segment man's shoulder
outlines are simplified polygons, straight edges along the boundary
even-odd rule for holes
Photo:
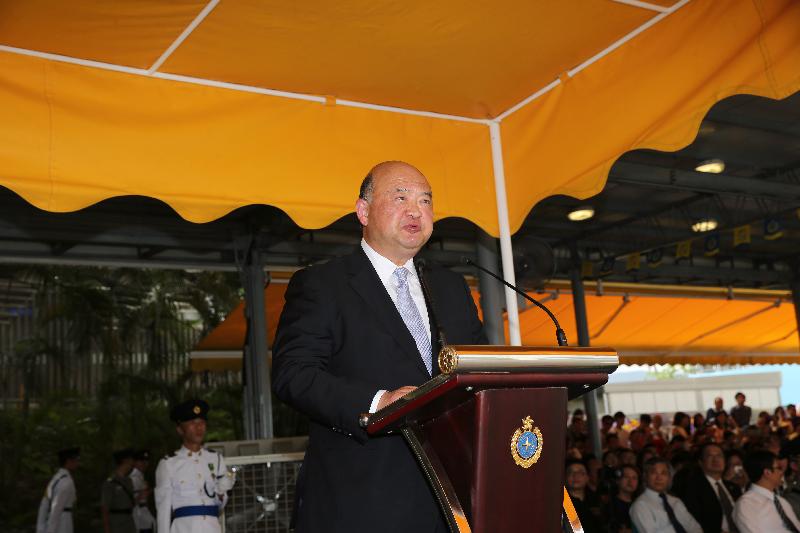
[[[295,272],[292,276],[292,282],[295,283],[318,280],[324,281],[343,276],[352,266],[354,262],[358,261],[354,254],[334,258],[326,262],[310,265]]]

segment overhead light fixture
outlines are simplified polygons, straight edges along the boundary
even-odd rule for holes
[[[722,173],[725,169],[725,164],[723,160],[719,159],[712,159],[701,162],[695,169],[696,171],[700,172],[716,174]]]
[[[572,221],[582,221],[587,220],[593,217],[595,213],[594,209],[590,206],[581,206],[568,213],[568,219]]]
[[[710,218],[705,218],[699,220],[692,225],[692,230],[697,233],[701,233],[711,231],[717,228],[718,224],[717,220]]]

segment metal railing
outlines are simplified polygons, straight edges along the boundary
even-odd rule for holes
[[[288,438],[209,443],[208,447],[223,454],[229,469],[236,471],[236,483],[228,495],[228,500],[222,519],[224,533],[289,533],[295,497],[295,485],[307,444],[307,437]]]

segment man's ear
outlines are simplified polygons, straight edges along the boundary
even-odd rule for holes
[[[179,436],[182,437],[184,436],[184,432],[180,424],[177,424],[176,427],[176,431]]]
[[[356,203],[356,214],[359,221],[362,226],[367,226],[368,222],[369,204],[365,199],[359,198]]]

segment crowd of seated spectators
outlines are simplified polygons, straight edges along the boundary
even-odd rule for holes
[[[778,533],[783,532],[800,533],[800,418],[794,405],[777,407],[772,414],[763,411],[754,416],[742,392],[736,394],[737,405],[727,412],[720,397],[705,414],[676,412],[667,426],[660,414],[641,414],[638,420],[621,412],[601,417],[599,431],[603,454],[597,457],[593,452],[583,411],[576,409],[567,428],[565,484],[586,533],[658,533],[665,532],[688,533]]]

